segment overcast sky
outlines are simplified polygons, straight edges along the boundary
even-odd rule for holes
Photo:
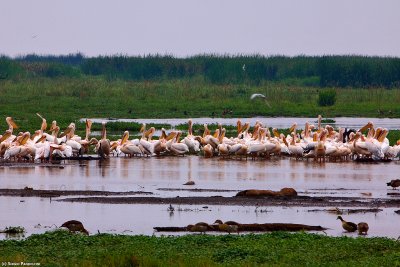
[[[273,0],[195,0],[112,0],[0,0],[0,53],[11,56],[22,55],[29,53],[46,54],[64,54],[80,52],[88,56],[122,54],[132,55],[155,54],[170,54],[181,57],[205,53],[232,54],[295,55],[347,54],[400,56],[400,0]]]

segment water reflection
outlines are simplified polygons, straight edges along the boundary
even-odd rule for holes
[[[253,188],[278,190],[284,187],[292,187],[301,192],[314,195],[355,196],[371,198],[386,197],[389,190],[386,185],[387,181],[398,177],[399,162],[372,164],[360,164],[352,162],[320,163],[289,159],[273,159],[266,161],[207,159],[195,156],[185,157],[139,158],[113,158],[102,161],[68,162],[64,168],[57,167],[0,167],[0,188],[23,188],[27,186],[37,189],[131,191],[150,191],[161,197],[178,196],[208,196],[212,195],[233,196],[237,192],[201,192],[156,190],[160,188],[192,188],[241,190]],[[328,235],[344,235],[334,215],[321,212],[307,212],[306,208],[273,208],[259,207],[269,212],[256,212],[256,207],[230,207],[210,206],[207,210],[197,206],[175,206],[175,212],[167,211],[168,205],[113,205],[78,203],[63,203],[44,198],[0,197],[0,213],[7,216],[0,216],[0,227],[13,226],[24,226],[29,234],[47,231],[49,228],[33,228],[39,224],[44,226],[61,225],[64,221],[75,219],[83,221],[91,232],[106,232],[112,228],[114,232],[123,233],[126,229],[136,234],[153,234],[153,226],[182,226],[199,221],[213,222],[217,218],[225,220],[236,220],[246,223],[287,222],[312,224],[316,222],[330,228]],[[397,237],[400,233],[393,221],[397,221],[398,216],[393,209],[386,209],[378,214],[367,214],[347,215],[346,219],[356,221],[367,221],[370,225],[370,236],[388,236]],[[195,181],[195,186],[186,187],[181,185],[189,180]],[[335,190],[341,188],[346,190]]]
[[[389,129],[400,129],[400,119],[396,118],[369,118],[359,117],[355,118],[345,117],[335,117],[337,118],[332,118],[336,123],[328,123],[335,127],[344,127],[356,129],[360,128],[368,122],[373,121],[377,126]],[[263,124],[273,128],[288,128],[295,122],[297,122],[299,128],[303,128],[306,122],[315,123],[317,119],[316,117],[312,118],[294,117],[254,117],[250,118],[239,118],[244,122],[249,122],[252,126],[258,121],[262,122]],[[122,122],[132,122],[152,124],[169,124],[173,127],[180,124],[187,124],[188,119],[179,119],[175,118],[169,119],[118,119],[112,120],[104,118],[91,118],[92,121],[96,123],[101,123],[102,121],[113,122],[119,121]],[[204,123],[213,124],[221,123],[225,125],[236,125],[238,118],[192,118],[193,123],[203,125]],[[84,118],[79,121],[85,122],[86,118]],[[323,123],[324,126],[327,123]]]
[[[75,219],[81,221],[92,235],[98,232],[105,233],[123,233],[152,235],[154,226],[184,226],[202,221],[211,223],[217,219],[237,221],[243,223],[276,223],[281,222],[319,225],[329,228],[325,233],[335,236],[351,236],[356,237],[357,233],[344,233],[340,223],[336,219],[337,215],[321,211],[311,212],[310,210],[324,210],[320,207],[306,208],[263,207],[231,206],[210,206],[206,208],[192,205],[176,205],[174,212],[167,211],[169,204],[161,205],[128,205],[76,203],[68,203],[44,201],[36,198],[29,198],[23,203],[19,202],[19,198],[11,197],[0,197],[0,213],[8,216],[0,216],[0,226],[14,226],[18,225],[24,227],[29,235],[33,233],[41,233],[55,228],[68,220]],[[346,220],[355,222],[366,221],[371,226],[367,237],[382,236],[397,238],[400,234],[400,230],[395,222],[397,218],[393,208],[383,208],[383,211],[378,213],[350,214],[343,215]],[[0,234],[0,239],[5,239],[5,235]],[[158,235],[171,233],[156,233]]]
[[[322,163],[290,159],[274,159],[267,161],[208,159],[196,156],[187,156],[183,157],[141,158],[112,158],[108,160],[100,161],[96,160],[83,162],[67,162],[64,168],[54,167],[43,167],[37,166],[32,168],[20,167],[0,167],[0,188],[24,188],[25,186],[44,189],[85,190],[102,190],[115,191],[142,190],[155,192],[163,196],[168,195],[168,191],[162,192],[155,190],[159,188],[182,188],[182,184],[190,180],[196,181],[195,188],[208,188],[242,190],[252,188],[262,188],[278,190],[284,187],[293,187],[299,191],[322,188],[347,188],[374,191],[376,195],[386,196],[387,190],[386,181],[397,178],[399,162],[372,164],[360,164],[352,162]]]

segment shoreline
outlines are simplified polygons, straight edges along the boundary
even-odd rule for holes
[[[168,197],[140,196],[143,195],[154,195],[154,192],[138,191],[128,191],[124,192],[110,191],[82,190],[36,190],[27,187],[24,189],[0,189],[0,196],[23,197],[59,198],[52,201],[67,202],[108,204],[144,204],[157,205],[161,204],[186,205],[213,205],[232,206],[281,207],[340,207],[379,208],[395,208],[400,206],[400,199],[388,198],[343,197],[323,196],[309,196],[305,195],[295,196],[252,197],[234,196],[229,197],[217,196]],[[213,190],[205,191],[208,189],[179,189],[179,191],[186,190],[196,190],[200,192],[214,192]],[[222,189],[216,192],[224,192]],[[388,197],[394,194],[388,193]]]

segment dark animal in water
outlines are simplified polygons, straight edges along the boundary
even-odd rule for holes
[[[74,232],[81,232],[87,235],[89,235],[89,232],[86,230],[81,222],[76,220],[71,220],[62,224],[61,227],[66,227],[69,231]]]

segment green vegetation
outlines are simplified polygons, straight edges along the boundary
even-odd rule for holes
[[[64,231],[58,231],[39,235],[33,235],[25,240],[19,241],[12,240],[0,241],[0,262],[39,262],[43,266],[208,266],[272,266],[306,266],[396,266],[400,266],[400,242],[385,238],[364,238],[328,237],[314,234],[277,232],[269,234],[229,235],[216,236],[208,235],[189,235],[176,237],[132,236],[101,234],[93,236],[85,236]]]
[[[79,119],[83,117],[110,118],[166,118],[213,117],[294,116],[316,117],[319,113],[324,117],[347,116],[386,117],[400,117],[400,92],[399,88],[400,58],[390,58],[344,56],[320,57],[298,57],[226,56],[204,55],[181,59],[168,56],[126,57],[122,56],[87,58],[80,54],[63,56],[42,56],[30,55],[14,59],[0,56],[0,129],[6,129],[6,124],[2,118],[12,116],[21,127],[21,131],[38,129],[41,121],[34,113],[39,112],[50,122],[55,119],[63,130],[71,121],[77,123],[80,130]],[[124,130],[137,131],[139,124],[108,123],[108,129],[115,132]],[[249,100],[252,93],[261,93],[265,95],[270,106],[262,99]],[[363,82],[356,83],[353,77],[366,78]],[[359,69],[364,70],[359,76],[354,76]],[[171,128],[166,125],[157,128]],[[98,126],[94,126],[94,130],[99,130]]]
[[[64,126],[83,117],[116,118],[137,118],[210,117],[222,117],[225,110],[233,111],[224,116],[229,117],[276,116],[306,116],[315,117],[320,113],[323,117],[346,116],[391,117],[400,117],[400,90],[388,90],[380,88],[370,89],[336,89],[337,97],[335,105],[321,108],[318,103],[319,88],[285,86],[278,82],[270,82],[254,87],[244,87],[240,85],[216,85],[210,84],[201,79],[193,80],[146,81],[139,82],[118,80],[109,82],[101,77],[91,77],[85,76],[80,78],[37,78],[17,80],[0,80],[0,87],[0,117],[12,116],[23,125],[36,128],[42,122],[34,113],[39,112],[50,121],[56,119],[58,123]],[[253,93],[262,93],[266,95],[271,107],[270,109],[262,99],[251,101],[249,96]]]
[[[200,76],[212,84],[245,84],[258,85],[266,81],[280,81],[305,86],[340,87],[361,87],[365,88],[376,87],[394,88],[400,86],[400,58],[382,57],[347,56],[298,56],[294,57],[274,56],[267,57],[259,55],[238,55],[234,56],[206,54],[185,58],[176,58],[171,56],[154,55],[130,57],[121,55],[115,56],[102,56],[91,58],[86,58],[80,53],[58,56],[46,56],[28,55],[12,59],[3,56],[0,60],[0,77],[10,78],[15,75],[3,75],[8,71],[15,72],[15,62],[22,67],[18,72],[22,76],[33,77],[37,76],[46,77],[73,77],[83,74],[93,76],[101,75],[109,80],[119,79],[135,81],[169,79],[185,79]]]
[[[321,106],[332,106],[335,104],[336,100],[336,91],[332,89],[328,89],[330,90],[322,90],[319,92],[318,101],[318,105]]]

